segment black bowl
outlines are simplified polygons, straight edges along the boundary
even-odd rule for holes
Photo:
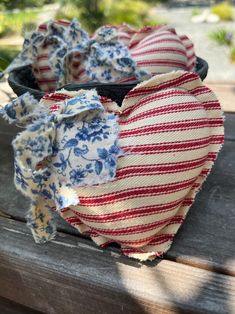
[[[36,81],[32,72],[31,66],[28,66],[20,68],[10,72],[8,79],[9,84],[15,93],[19,96],[27,92],[33,95],[36,99],[40,99],[43,97],[44,93],[38,86]],[[84,89],[96,88],[98,92],[101,96],[106,96],[112,99],[117,101],[122,98],[123,99],[127,92],[133,88],[139,82],[135,81],[136,82],[119,84],[111,83],[103,84],[105,83],[97,83],[75,84],[72,83],[65,86],[70,90],[79,89],[83,88]],[[197,57],[196,72],[200,77],[203,81],[206,77],[208,72],[208,63],[204,59]]]

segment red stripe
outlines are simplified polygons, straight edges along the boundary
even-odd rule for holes
[[[51,68],[48,66],[41,66],[43,67],[38,67],[37,69],[38,73],[39,71],[42,72],[51,72]]]
[[[187,101],[189,102],[185,102],[174,104],[168,105],[168,104],[164,106],[158,107],[148,110],[145,111],[129,118],[125,120],[120,120],[119,123],[120,125],[124,125],[133,123],[140,120],[161,115],[188,111],[188,112],[197,110],[201,110],[203,107],[201,103],[197,102],[193,102]],[[208,108],[215,108],[209,105],[211,104],[208,104]]]
[[[55,93],[51,94],[45,94],[42,99],[54,101],[63,101],[63,100],[71,98],[72,96],[67,95],[60,93]]]
[[[78,68],[81,64],[81,61],[74,61],[72,64],[73,69],[74,68]]]
[[[116,241],[119,243],[130,246],[135,246],[140,245],[138,246],[149,245],[159,245],[172,240],[174,236],[175,235],[170,234],[166,235],[162,234],[164,235],[154,235],[150,237],[145,238],[138,240],[126,240]]]
[[[38,83],[44,84],[47,83],[54,83],[58,81],[55,79],[38,79]]]
[[[137,49],[137,52],[132,52],[131,55],[132,57],[141,56],[148,54],[155,53],[165,52],[166,53],[179,54],[185,56],[186,56],[185,51],[181,50],[182,49],[170,48],[158,48],[146,50],[144,50],[145,48],[146,47],[142,48],[144,51],[138,51]]]
[[[170,89],[172,90],[159,91],[155,91],[155,93],[145,97],[145,98],[138,100],[134,105],[129,107],[122,112],[122,116],[131,113],[133,114],[134,111],[154,101],[159,100],[168,99],[170,102],[170,98],[172,98],[178,96],[188,96],[188,95],[187,91],[180,90],[174,89]]]
[[[178,216],[170,217],[165,219],[147,224],[127,227],[116,229],[109,229],[95,228],[91,228],[93,229],[98,233],[104,235],[109,235],[118,236],[134,234],[143,233],[147,232],[163,225],[176,224],[181,224],[183,221],[183,216]],[[123,241],[119,241],[120,244]]]
[[[158,204],[136,208],[133,208],[122,211],[120,211],[112,213],[95,215],[83,214],[75,210],[73,210],[74,214],[81,219],[87,221],[100,223],[104,223],[122,220],[130,219],[138,217],[146,216],[167,212],[172,210],[178,207],[182,203],[182,199],[176,201],[163,204]]]
[[[88,197],[80,197],[80,202],[82,206],[99,206],[103,205],[131,199],[133,198],[148,197],[159,195],[169,194],[178,191],[186,189],[191,186],[192,186],[195,181],[196,177],[187,180],[179,181],[180,182],[175,182],[163,185],[147,186],[143,186],[132,188],[128,188],[128,189],[98,196]]]
[[[130,146],[132,145],[122,147],[122,148],[127,154],[130,153],[147,154],[157,154],[162,153],[179,152],[193,150],[202,149],[200,148],[206,147],[210,144],[219,144],[223,143],[223,136],[219,136],[214,135],[216,136],[212,136],[204,138],[179,142],[180,141],[174,142],[168,142],[155,144],[137,145]]]
[[[156,92],[162,89],[172,88],[172,87],[176,88],[178,86],[182,84],[188,83],[193,81],[198,80],[198,75],[194,73],[190,72],[186,72],[186,73],[174,79],[170,80],[167,81],[157,85],[158,86],[144,87],[138,87],[138,86],[129,92],[125,97],[125,99],[128,99],[133,97],[145,95],[143,94],[147,93],[151,93]]]
[[[46,54],[39,54],[37,57],[37,59],[38,61],[44,59],[48,59],[48,56],[50,55]]]
[[[68,26],[72,23],[71,22],[64,20],[57,20],[56,23],[64,26]]]
[[[161,59],[156,59],[154,60],[136,60],[137,65],[140,66],[159,66],[157,65],[166,66],[177,66],[185,68],[186,67],[186,63],[182,61],[182,62],[177,60]]]
[[[131,219],[139,217],[153,215],[171,211],[180,206],[191,206],[193,202],[193,199],[179,199],[179,200],[163,204],[158,204],[129,209],[122,211],[118,211],[113,213],[93,215],[85,214],[83,214],[75,210],[73,210],[74,214],[81,219],[87,221],[100,223],[104,223],[122,220]],[[69,208],[65,208],[67,209],[63,209],[63,213],[68,211],[72,209]]]
[[[130,49],[135,49],[137,48],[133,46],[142,46],[140,45],[148,46],[152,44],[163,42],[176,42],[182,44],[181,40],[176,36],[170,32],[168,31],[163,31],[165,32],[157,33],[153,33],[143,38],[140,37],[136,40],[130,43],[129,48]],[[166,37],[162,39],[158,39],[162,37]]]
[[[208,127],[213,125],[218,127],[219,123],[217,122],[210,121],[207,119],[193,119],[195,120],[176,121],[167,123],[155,124],[148,126],[139,127],[134,129],[122,131],[118,134],[120,138],[124,138],[136,136],[143,136],[147,135],[164,133],[169,132],[174,132],[188,130],[198,129]],[[220,122],[220,125],[222,125],[221,122]]]
[[[38,29],[39,31],[43,31],[43,32],[47,30],[47,24],[43,24],[39,25]]]
[[[123,179],[127,177],[138,176],[158,175],[169,174],[186,171],[187,170],[191,170],[203,166],[203,165],[207,159],[207,155],[205,157],[193,160],[189,160],[177,163],[167,164],[158,164],[152,165],[138,166],[138,165],[126,167],[122,168],[117,171],[116,178],[119,180]]]
[[[174,238],[174,234],[161,234],[163,235],[158,235],[153,238],[147,245],[157,245],[162,244],[166,242],[170,241]]]
[[[74,216],[73,217],[65,218],[66,221],[72,225],[82,225],[83,224],[80,219]]]
[[[158,46],[159,44],[166,43],[170,43],[168,42],[179,44],[182,46],[183,46],[183,43],[178,39],[163,39],[159,40],[157,39],[155,40],[149,41],[149,43],[143,44],[141,41],[138,46],[137,44],[135,47],[131,47],[129,48],[132,55],[132,52],[137,51],[140,49],[142,49],[144,47],[154,46]],[[131,50],[132,49],[134,50]]]
[[[220,110],[220,105],[218,101],[216,99],[215,101],[211,101],[203,102],[203,105],[206,110]]]

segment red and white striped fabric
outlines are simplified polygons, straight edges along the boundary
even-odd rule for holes
[[[187,36],[183,35],[177,35],[175,29],[165,25],[161,26],[145,27],[136,32],[129,41],[128,44],[129,49],[133,58],[136,62],[138,67],[154,75],[157,74],[166,73],[175,70],[180,70],[194,71],[196,63],[196,57],[193,44]],[[121,26],[120,29],[122,31]]]
[[[152,75],[167,73],[172,71],[179,70],[194,71],[196,64],[196,55],[194,50],[194,46],[190,39],[185,35],[178,35],[174,29],[166,25],[145,27],[137,31],[125,24],[122,24],[116,27],[118,35],[118,39],[127,46],[133,59],[136,63],[139,70],[143,70]],[[89,81],[89,79],[86,73],[82,58],[78,53],[74,53],[70,67],[73,69],[70,71],[73,75],[70,79],[78,83],[85,83]],[[136,77],[131,77],[125,78],[118,81],[120,83],[135,81]]]
[[[179,36],[174,29],[166,25],[161,26],[145,27],[137,31],[125,24],[116,27],[118,35],[118,40],[127,46],[134,61],[136,62],[138,70],[143,70],[152,75],[166,73],[176,70],[181,70],[194,71],[196,63],[196,57],[192,43],[185,35]],[[53,58],[56,63],[57,56],[54,42],[50,40],[44,41],[37,47],[37,55],[34,60],[32,66],[33,73],[39,86],[43,91],[48,92],[54,91],[60,85],[58,75],[52,65]],[[68,83],[72,82],[81,83],[88,83],[90,79],[86,72],[85,56],[75,51],[69,54],[69,57],[65,58],[61,65],[64,69],[64,76],[63,83]],[[71,23],[67,21],[59,20],[53,22],[54,26],[65,30],[70,27]],[[48,30],[48,23],[43,23],[38,28],[38,33],[47,34]],[[137,79],[133,75],[115,81],[120,83],[129,82]],[[61,40],[61,48],[64,43]]]
[[[219,102],[213,92],[208,88],[204,86],[197,75],[189,72],[178,71],[172,73],[156,76],[140,84],[128,93],[123,101],[121,108],[110,100],[100,98],[107,110],[116,112],[119,116],[119,143],[124,153],[118,160],[117,175],[114,181],[101,185],[76,188],[81,205],[65,208],[60,212],[63,218],[83,233],[88,233],[98,245],[105,246],[111,242],[119,243],[124,254],[141,260],[152,259],[163,254],[169,249],[175,234],[183,222],[188,211],[194,200],[196,194],[209,173],[223,142],[224,134],[222,113]]]
[[[40,89],[46,92],[51,92],[55,90],[58,86],[58,78],[55,73],[51,66],[50,61],[50,56],[54,50],[54,46],[52,41],[42,43],[42,44],[37,47],[37,55],[34,60],[32,66],[32,70],[35,78]],[[67,28],[69,27],[71,23],[67,21],[63,20],[56,20],[53,22],[56,27]],[[39,25],[37,31],[43,34],[46,34],[48,30],[48,23],[44,23]]]

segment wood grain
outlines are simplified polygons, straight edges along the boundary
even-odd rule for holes
[[[216,163],[209,177],[203,186],[200,192],[197,196],[195,202],[191,208],[185,222],[176,236],[172,246],[166,257],[172,260],[182,262],[187,264],[228,274],[235,276],[235,182],[235,142],[227,141],[224,146]]]
[[[104,251],[94,246],[90,241],[69,235],[60,234],[55,241],[42,245],[38,245],[34,243],[28,230],[23,223],[3,218],[0,222],[1,239],[0,244],[0,296],[43,312],[53,314],[72,314],[76,313],[83,314],[98,313],[102,314],[139,313],[143,314],[168,313],[201,313],[222,314],[235,312],[235,278],[228,276],[211,272],[169,261],[163,260],[145,265],[119,255],[109,250]]]
[[[42,312],[36,311],[34,310],[21,305],[0,297],[0,313],[3,314],[42,314]]]

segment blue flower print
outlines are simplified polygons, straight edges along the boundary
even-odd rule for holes
[[[73,185],[77,185],[82,182],[84,178],[85,178],[87,174],[87,170],[80,168],[76,168],[78,169],[74,169],[69,173],[70,175],[70,180]]]
[[[21,187],[21,189],[25,190],[27,189],[29,185],[27,181],[27,179],[23,174],[20,168],[16,162],[15,162],[14,166],[15,170],[15,180],[17,185]]]
[[[32,153],[32,155],[38,158],[42,158],[43,157],[43,153],[45,150],[45,146],[47,142],[47,139],[42,136],[39,136],[33,139],[32,138],[28,139],[25,143],[25,149],[29,149]]]
[[[115,173],[116,165],[117,161],[117,157],[120,152],[120,148],[116,145],[112,145],[108,150],[105,148],[98,148],[97,151],[98,155],[100,158],[104,163],[104,167],[107,169],[108,169],[110,177],[113,177]],[[99,161],[99,165],[98,163],[97,166],[100,168],[98,169],[103,168],[103,163],[101,167],[101,163],[103,162]]]
[[[83,144],[82,147],[83,148],[78,147],[74,148],[74,155],[78,157],[82,156],[87,154],[89,150],[87,145]]]
[[[11,102],[10,104],[8,104],[2,109],[1,110],[2,114],[4,111],[5,113],[10,119],[15,120],[16,118],[16,110],[15,110],[13,105],[12,104]]]
[[[44,111],[42,105],[36,112],[37,119],[33,119],[29,127],[17,137],[13,144],[15,151],[15,181],[17,186],[25,195],[30,196],[33,201],[44,200],[41,202],[54,205],[57,210],[70,206],[76,206],[79,202],[79,197],[76,187],[83,186],[91,186],[105,183],[112,180],[115,176],[119,151],[116,141],[118,135],[117,118],[115,114],[106,112],[95,89],[90,91],[78,92],[77,96],[61,103],[58,111],[51,113],[47,110],[48,104]],[[36,241],[42,241],[46,240],[50,232],[54,230],[46,218],[44,209],[42,216],[37,212],[29,223],[33,232]],[[64,114],[66,110],[72,115],[68,117]],[[43,234],[39,240],[38,236],[43,229]]]
[[[110,68],[109,70],[108,68],[106,71],[105,69],[101,75],[106,81],[111,81],[112,77]]]
[[[52,165],[57,168],[58,168],[58,173],[64,175],[65,177],[65,171],[67,167],[67,162],[68,164],[67,158],[66,160],[63,154],[64,153],[60,153],[59,156],[60,162],[57,162]]]

